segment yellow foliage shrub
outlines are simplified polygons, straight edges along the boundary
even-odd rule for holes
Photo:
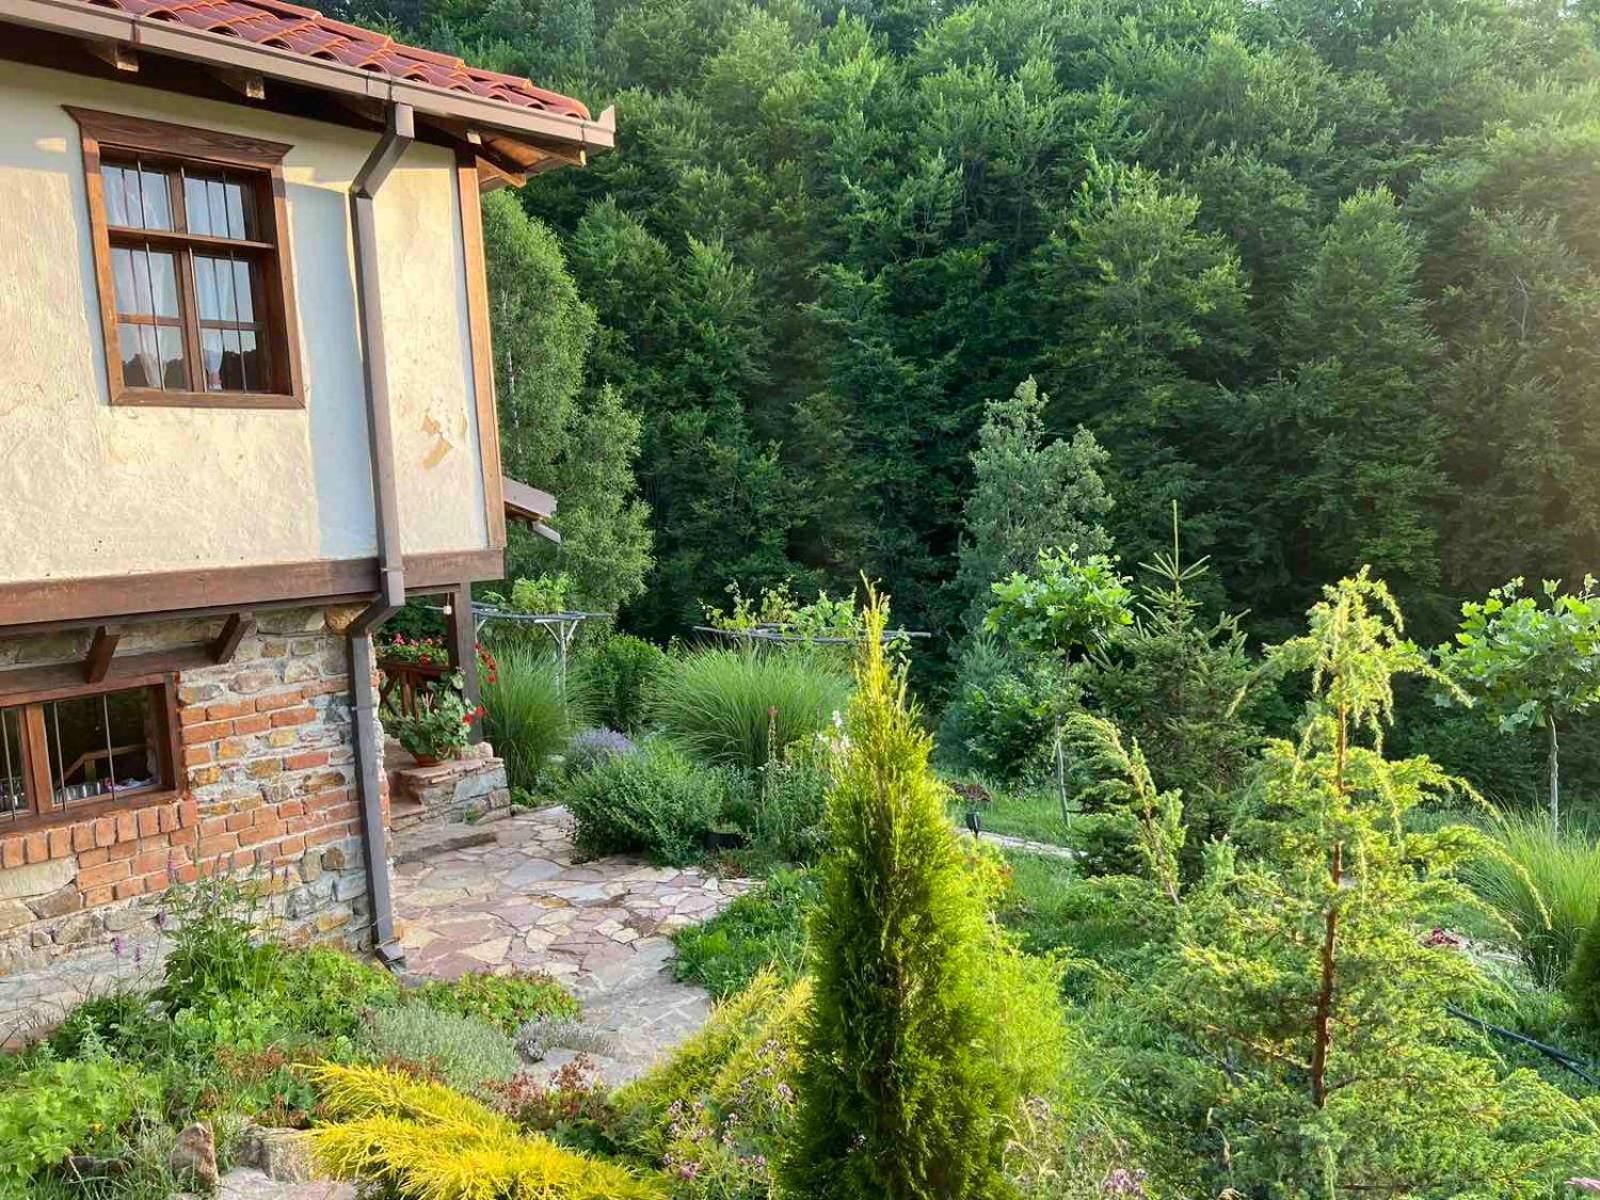
[[[409,1200],[665,1200],[659,1188],[616,1166],[591,1159],[536,1136],[523,1136],[510,1121],[444,1086],[380,1068],[323,1065],[310,1074],[324,1097],[324,1111],[331,1121],[313,1131],[313,1144],[320,1164],[336,1178],[379,1185]]]

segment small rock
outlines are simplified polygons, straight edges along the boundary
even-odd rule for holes
[[[201,1192],[207,1194],[215,1192],[219,1181],[214,1135],[209,1124],[203,1122],[190,1125],[180,1132],[169,1156],[169,1167],[176,1176],[189,1182]]]
[[[239,1156],[241,1164],[256,1168],[271,1179],[283,1182],[307,1182],[315,1177],[309,1137],[301,1131],[251,1125],[245,1129],[240,1139]]]

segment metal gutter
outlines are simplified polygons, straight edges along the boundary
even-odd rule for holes
[[[387,109],[385,131],[351,185],[349,199],[356,277],[356,296],[362,339],[366,405],[376,523],[379,593],[347,628],[357,796],[360,807],[375,952],[387,966],[401,966],[404,956],[395,938],[385,819],[382,804],[384,757],[373,677],[376,660],[371,635],[406,600],[377,251],[375,196],[414,137],[414,116],[410,105],[396,104]]]
[[[523,138],[544,139],[601,151],[615,147],[615,114],[609,110],[590,120],[525,108],[336,63],[313,60],[289,50],[244,41],[237,37],[88,5],[78,0],[0,0],[0,20],[78,37],[96,38],[198,62],[210,67],[230,67],[363,100],[408,106],[421,113],[452,119]]]

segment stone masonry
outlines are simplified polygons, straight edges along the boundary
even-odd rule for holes
[[[419,825],[478,821],[507,814],[511,800],[504,761],[495,757],[488,742],[470,746],[461,758],[426,767],[409,764],[390,769],[391,828],[398,831]]]
[[[182,757],[177,796],[74,822],[69,819],[7,835],[0,824],[0,975],[47,970],[65,957],[154,938],[168,888],[218,873],[257,880],[267,890],[263,911],[279,932],[292,938],[334,938],[355,945],[365,940],[368,902],[353,764],[347,649],[342,632],[354,610],[316,608],[263,613],[230,662],[182,672],[177,681],[177,718]],[[216,635],[220,620],[139,626],[125,632],[119,655],[198,643]],[[81,660],[88,647],[86,632],[0,643],[2,665]]]

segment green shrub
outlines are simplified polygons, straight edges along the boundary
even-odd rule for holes
[[[552,656],[518,644],[499,649],[496,680],[483,686],[483,700],[487,711],[484,732],[500,757],[504,759],[511,786],[528,790],[536,786],[549,759],[563,751],[574,732],[583,725],[581,689],[576,671],[570,674],[564,691],[557,662]]]
[[[545,973],[519,972],[505,975],[470,973],[453,982],[436,980],[427,982],[413,992],[411,997],[434,1011],[478,1018],[509,1034],[530,1020],[555,1017],[574,1018],[579,1014],[578,1002],[557,982]]]
[[[1470,885],[1517,933],[1522,954],[1540,985],[1559,989],[1581,939],[1600,910],[1600,843],[1583,831],[1568,827],[1554,831],[1546,814],[1504,814],[1493,830],[1504,857],[1483,857],[1469,865],[1464,875]]]
[[[1058,673],[1042,660],[1030,662],[1005,650],[996,639],[982,634],[968,641],[961,654],[951,698],[938,729],[941,760],[1006,784],[1045,778],[1051,770],[1053,739],[1053,704],[1062,684]]]
[[[1565,992],[1575,1021],[1592,1034],[1600,1034],[1600,908],[1595,914],[1578,943],[1565,984]]]
[[[612,759],[573,780],[564,799],[575,820],[575,846],[593,856],[642,851],[658,862],[680,865],[694,861],[702,854],[704,836],[718,822],[728,790],[728,780],[719,772],[702,769],[673,747],[659,740],[647,743],[639,753]]]
[[[756,770],[785,748],[819,734],[849,697],[849,683],[820,657],[800,651],[762,652],[706,649],[676,659],[669,670],[656,679],[648,694],[649,716],[682,745],[707,762]]]
[[[148,1088],[134,1073],[101,1057],[84,1061],[45,1062],[10,1079],[0,1096],[0,1199],[24,1200],[35,1195],[34,1178],[75,1153],[103,1153],[115,1147],[120,1129],[131,1120],[137,1107],[148,1098]]]
[[[623,1145],[671,1172],[675,1196],[682,1200],[767,1200],[775,1194],[772,1168],[795,1117],[794,1075],[803,1016],[810,1003],[809,983],[787,984],[770,972],[757,976],[746,990],[717,1007],[704,1027],[681,1046],[667,1060],[617,1093],[618,1135]]]
[[[329,1037],[353,1037],[368,1010],[395,1005],[400,995],[398,980],[389,972],[329,947],[310,947],[285,954],[283,995],[286,1006],[283,1016],[286,1024],[306,1034]]]
[[[653,643],[630,635],[614,634],[598,644],[589,654],[584,663],[585,690],[591,699],[593,719],[601,725],[631,734],[642,730],[645,719],[645,695],[652,682],[667,669],[670,661],[666,653]]]
[[[811,928],[815,998],[800,1039],[804,1048],[797,1076],[801,1115],[783,1161],[787,1188],[817,1200],[937,1197],[960,1200],[1001,1194],[1005,1143],[1027,1097],[1052,1093],[1062,1078],[1066,1033],[1050,965],[1021,957],[994,932],[985,904],[998,878],[990,867],[980,875],[970,869],[945,811],[946,788],[927,767],[931,744],[907,698],[904,668],[891,665],[879,639],[888,617],[882,602],[872,597],[845,729],[848,740],[828,801],[829,850],[823,864],[823,898]]]
[[[367,1047],[379,1061],[402,1062],[438,1077],[455,1089],[481,1093],[488,1083],[508,1080],[520,1070],[522,1064],[508,1035],[483,1018],[439,1011],[426,1004],[408,1004],[375,1012],[364,1034]]]
[[[678,954],[674,966],[676,978],[698,983],[720,1000],[745,989],[759,973],[770,969],[786,982],[799,978],[804,965],[807,923],[820,895],[819,882],[807,871],[777,871],[760,888],[733,901],[722,913],[704,924],[686,927],[673,935]]]
[[[754,772],[730,776],[730,792],[724,819],[729,825],[748,836],[756,856],[769,862],[814,863],[826,842],[825,817],[827,792],[830,782],[828,746],[818,739],[792,746]]]

